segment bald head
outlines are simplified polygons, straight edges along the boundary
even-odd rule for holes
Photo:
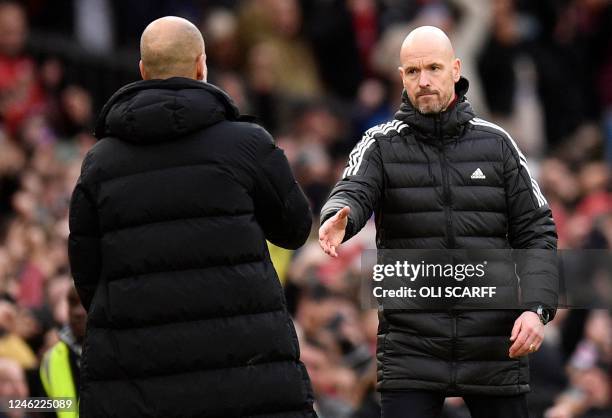
[[[206,71],[204,41],[198,28],[186,19],[172,16],[166,16],[151,22],[145,29],[141,37],[140,48],[141,54],[140,69],[143,79],[164,79],[172,77],[185,77],[200,80],[206,80]]]
[[[422,26],[410,32],[403,42],[400,52],[400,73],[404,87],[413,106],[423,114],[438,113],[445,110],[454,97],[454,84],[460,79],[461,61],[455,57],[455,53],[449,38],[443,31],[436,27],[430,26]]]
[[[409,33],[403,42],[400,53],[400,62],[416,57],[434,53],[449,60],[455,59],[455,54],[451,42],[447,35],[439,28],[432,26],[423,26],[415,29]]]

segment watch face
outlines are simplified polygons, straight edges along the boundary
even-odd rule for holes
[[[545,324],[547,323],[549,319],[549,315],[548,311],[544,310],[540,305],[537,309],[537,313],[542,323]]]

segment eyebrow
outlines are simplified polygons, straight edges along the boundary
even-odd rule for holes
[[[441,62],[437,61],[432,61],[423,66],[426,68],[436,65],[434,66],[444,67],[444,64]],[[413,64],[409,64],[403,67],[405,71],[412,69],[417,69],[421,68],[417,65]]]

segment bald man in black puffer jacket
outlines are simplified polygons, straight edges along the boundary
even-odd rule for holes
[[[87,155],[71,201],[69,255],[75,283],[89,317],[82,361],[80,417],[183,417],[250,417],[315,418],[310,380],[299,358],[298,341],[277,276],[267,251],[266,239],[282,247],[296,249],[306,241],[312,224],[308,202],[294,179],[285,156],[263,128],[243,120],[227,94],[205,82],[206,68],[202,37],[196,27],[180,18],[163,18],[152,23],[143,33],[141,71],[143,79],[119,90],[103,108],[96,131],[98,142]]]
[[[535,180],[531,177],[525,158],[512,138],[500,127],[477,117],[465,96],[468,90],[468,81],[460,75],[460,64],[446,35],[435,27],[420,27],[407,36],[402,47],[400,72],[404,86],[401,106],[393,120],[369,129],[351,153],[341,180],[337,183],[321,213],[320,244],[329,255],[336,256],[339,245],[359,232],[373,213],[376,217],[377,249],[430,250],[528,250],[534,252],[520,265],[521,303],[516,311],[512,305],[480,309],[387,309],[381,302],[377,352],[378,368],[378,388],[382,393],[382,408],[384,418],[439,417],[445,396],[463,396],[474,418],[527,418],[526,394],[529,390],[528,353],[538,350],[543,338],[543,324],[554,316],[557,297],[554,257],[545,250],[555,250],[557,237],[550,209]],[[503,272],[504,280],[517,282],[513,264]]]

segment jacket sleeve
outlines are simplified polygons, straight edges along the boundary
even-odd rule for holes
[[[348,240],[362,229],[376,208],[382,195],[384,177],[379,145],[373,136],[367,132],[351,152],[341,180],[335,186],[321,212],[321,224],[345,206],[349,206],[351,210],[348,221],[344,241]]]
[[[85,174],[89,160],[87,156],[83,163],[81,174],[72,195],[70,204],[69,221],[70,233],[68,243],[68,252],[71,271],[78,294],[85,309],[89,311],[101,273],[100,235],[98,217],[93,197],[90,190],[86,185]]]
[[[522,306],[528,310],[538,305],[542,305],[549,310],[550,318],[554,317],[558,296],[558,269],[556,259],[557,238],[556,229],[550,208],[536,181],[531,175],[524,156],[512,138],[506,136],[504,144],[504,175],[508,217],[508,239],[513,250],[520,282]]]
[[[263,129],[259,128],[256,156],[254,163],[256,167],[254,194],[255,212],[256,219],[262,228],[267,240],[278,246],[289,249],[296,249],[303,245],[310,234],[312,223],[312,213],[307,199],[294,177],[284,152],[274,144],[272,137]]]

